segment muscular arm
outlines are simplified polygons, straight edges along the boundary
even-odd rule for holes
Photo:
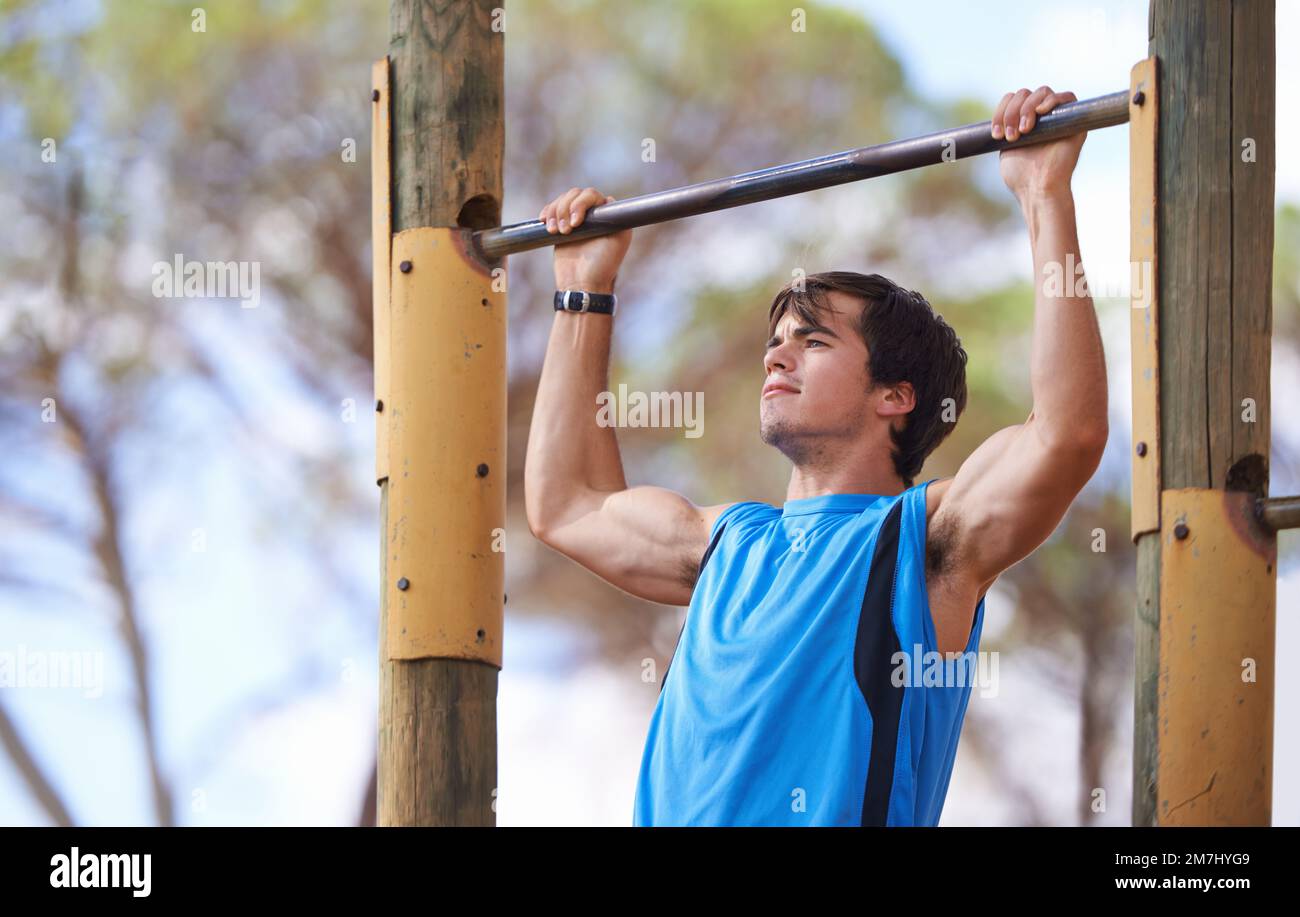
[[[943,492],[931,524],[935,533],[947,546],[953,573],[967,584],[985,589],[999,573],[1028,555],[1050,535],[1098,465],[1107,439],[1107,381],[1101,339],[1091,297],[1074,295],[1079,280],[1067,270],[1067,256],[1080,263],[1073,202],[1067,183],[1028,190],[1020,197],[1033,251],[1035,279],[1035,310],[1031,360],[1032,411],[1025,423],[999,431],[972,453]],[[1066,282],[1053,291],[1051,278],[1043,269],[1058,264]]]
[[[614,429],[597,423],[597,396],[608,389],[609,352],[614,316],[596,313],[556,312],[541,375],[525,460],[525,505],[530,530],[546,544],[626,592],[652,601],[676,605],[689,604],[713,523],[728,504],[700,508],[672,490],[646,486],[628,488]],[[631,244],[631,229],[617,234],[555,245],[556,288],[611,294],[623,257]],[[550,232],[568,233],[581,224],[589,207],[615,200],[591,188],[573,188],[551,201],[539,214]]]
[[[675,605],[688,605],[713,522],[728,504],[700,508],[671,490],[650,486],[627,487],[615,430],[597,423],[597,394],[606,389],[613,316],[557,312],[555,317],[536,398],[525,463],[525,501],[529,527],[540,540],[624,591],[647,600]]]

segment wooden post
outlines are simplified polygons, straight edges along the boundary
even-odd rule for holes
[[[1133,825],[1269,825],[1271,817],[1276,538],[1255,519],[1254,500],[1267,494],[1275,146],[1275,40],[1273,0],[1150,0],[1149,50],[1159,67],[1154,188],[1154,322],[1145,327],[1134,315],[1134,532],[1138,570]],[[1141,118],[1134,118],[1134,251],[1143,237],[1139,196]]]
[[[499,0],[434,3],[427,0],[390,0],[390,56],[375,67],[374,189],[377,464],[382,516],[380,670],[377,799],[379,826],[494,826],[497,794],[496,701],[504,612],[506,341],[504,264],[480,262],[466,249],[470,232],[499,225],[502,195],[504,40]]]

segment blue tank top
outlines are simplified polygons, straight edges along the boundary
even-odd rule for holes
[[[984,608],[981,597],[964,654],[944,659],[937,650],[924,569],[927,481],[898,495],[834,494],[787,501],[781,509],[759,502],[734,503],[716,519],[674,656],[665,672],[642,758],[634,806],[634,825],[931,826],[939,822],[973,681]]]

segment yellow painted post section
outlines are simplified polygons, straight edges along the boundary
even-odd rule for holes
[[[1158,347],[1159,289],[1157,263],[1158,216],[1156,194],[1158,104],[1156,57],[1141,61],[1132,68],[1129,109],[1130,153],[1131,360],[1133,445],[1132,468],[1131,535],[1135,542],[1141,534],[1160,530],[1159,352]],[[1143,100],[1140,106],[1132,100],[1140,91]]]
[[[1159,640],[1157,823],[1161,826],[1268,826],[1271,820],[1275,650],[1276,537],[1257,523],[1252,510],[1254,499],[1249,493],[1193,488],[1164,490],[1162,509]],[[1179,523],[1186,526],[1184,539],[1177,537]]]
[[[388,435],[389,371],[391,356],[388,347],[389,339],[391,224],[390,103],[389,61],[386,57],[374,63],[372,70],[372,145],[371,151],[373,275],[372,279],[374,363],[376,427],[376,480],[381,483],[388,475]]]
[[[388,659],[412,659],[430,657],[473,659],[501,667],[504,614],[504,535],[506,502],[506,295],[492,291],[492,277],[466,250],[467,230],[423,227],[393,235],[390,325],[390,403],[385,405],[389,428],[389,522],[387,547]]]

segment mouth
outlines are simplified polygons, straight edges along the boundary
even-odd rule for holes
[[[770,383],[764,387],[761,397],[765,399],[780,394],[798,394],[797,390],[783,383]]]

